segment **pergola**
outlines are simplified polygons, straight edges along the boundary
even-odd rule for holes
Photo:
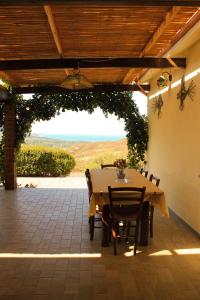
[[[149,68],[186,68],[186,57],[165,57],[166,52],[190,29],[200,20],[200,1],[196,0],[174,1],[157,0],[125,1],[120,0],[110,1],[85,1],[25,0],[13,1],[0,1],[0,77],[10,82],[14,92],[19,94],[52,91],[67,91],[63,84],[67,76],[72,75],[75,69],[79,69],[80,74],[86,77],[91,84],[90,90],[99,91],[125,90],[147,92],[151,87],[147,84],[141,84],[140,79]],[[15,136],[15,109],[12,103],[5,102],[4,108],[5,118],[5,159],[4,163],[5,173],[5,189],[16,189],[15,156],[14,142]],[[3,93],[0,93],[2,100],[4,102]]]

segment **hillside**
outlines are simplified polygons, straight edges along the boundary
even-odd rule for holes
[[[87,168],[91,168],[100,167],[101,163],[112,163],[115,159],[120,158],[126,158],[127,154],[127,148],[126,139],[121,140],[109,142],[90,142],[78,143],[68,148],[67,151],[72,154],[75,158],[76,164],[74,171],[82,171],[86,169]]]
[[[74,144],[76,144],[76,142],[70,141],[66,141],[58,139],[53,139],[44,137],[37,135],[31,135],[31,136],[26,138],[25,142],[26,144],[37,145],[39,144],[44,146],[53,147],[64,148],[69,147]]]
[[[100,167],[101,163],[112,163],[115,159],[120,158],[126,158],[127,154],[127,148],[126,139],[116,141],[104,142],[72,142],[42,137],[36,136],[31,136],[26,139],[26,144],[30,144],[35,145],[37,144],[52,147],[57,147],[64,148],[68,152],[74,156],[76,163],[75,169],[72,171],[77,172],[82,172],[87,168],[91,168]]]

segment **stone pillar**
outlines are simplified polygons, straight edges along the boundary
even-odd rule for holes
[[[8,190],[12,190],[16,189],[17,185],[16,180],[16,153],[15,142],[16,134],[15,136],[16,120],[16,115],[15,104],[13,103],[9,103],[9,101],[7,101],[4,105],[4,167],[5,189]]]

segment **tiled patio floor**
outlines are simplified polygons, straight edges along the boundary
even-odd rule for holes
[[[96,228],[94,241],[89,240],[87,215],[88,203],[86,185],[80,178],[82,184],[79,189],[75,184],[74,188],[47,188],[21,188],[16,191],[8,191],[0,190],[0,300],[36,300],[45,299],[68,300],[79,300],[101,299],[105,300],[118,299],[122,300],[181,299],[195,300],[200,299],[200,254],[180,254],[180,249],[200,249],[199,239],[187,228],[177,220],[164,218],[157,213],[155,217],[155,236],[148,247],[138,248],[140,252],[133,258],[131,250],[123,243],[118,247],[119,251],[118,256],[114,257],[112,247],[101,248],[101,230]]]

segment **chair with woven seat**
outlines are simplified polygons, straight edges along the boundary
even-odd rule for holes
[[[150,233],[150,237],[153,238],[153,221],[154,211],[154,207],[151,203],[150,205],[149,210],[149,219]],[[152,174],[149,177],[149,181],[153,182],[158,188],[160,181],[160,179],[156,177]]]
[[[115,165],[113,164],[101,164],[101,169],[106,168],[115,168]]]
[[[147,178],[148,174],[148,171],[147,171],[142,168],[141,167],[140,172],[141,174]]]
[[[96,228],[100,228],[103,226],[98,226],[94,224],[102,221],[102,216],[101,218],[102,213],[101,209],[98,205],[98,209],[96,209],[96,213],[95,216],[90,216],[89,219],[89,226],[90,240],[93,240],[94,236],[94,229]],[[86,179],[88,190],[88,194],[89,204],[90,202],[90,198],[93,192],[92,182],[91,179],[91,175],[89,169],[86,169],[85,173]]]
[[[135,230],[133,237],[135,238],[134,243],[134,256],[136,253],[138,243],[139,225],[140,225],[142,208],[146,187],[139,188],[135,187],[121,187],[113,188],[109,186],[108,188],[110,204],[110,222],[112,238],[113,239],[114,255],[117,255],[117,239],[119,236],[119,222],[123,222],[123,232],[124,230],[124,225],[128,229],[124,237],[129,238],[130,229],[132,226]]]

